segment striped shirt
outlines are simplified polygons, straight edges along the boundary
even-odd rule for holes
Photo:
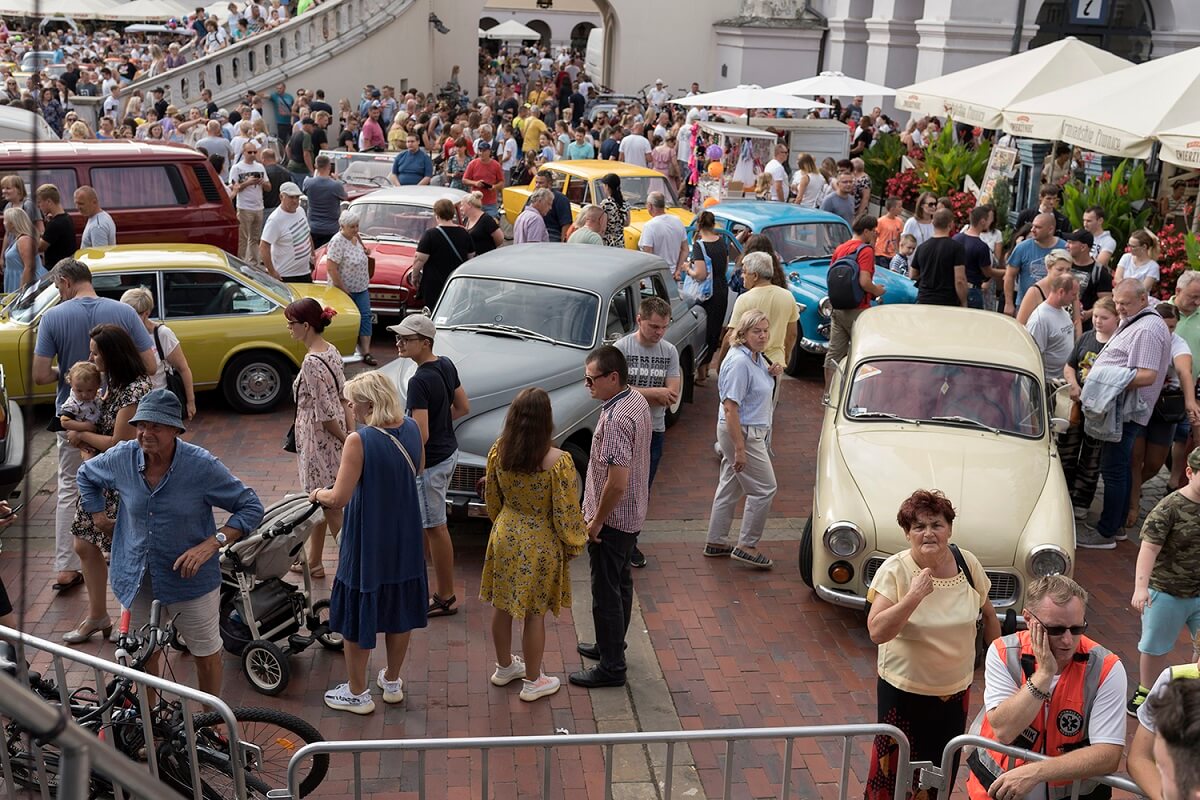
[[[592,442],[583,503],[584,518],[590,520],[595,517],[610,466],[627,467],[629,471],[628,490],[602,524],[629,533],[639,533],[644,523],[648,506],[651,426],[650,409],[645,397],[629,388],[604,403]]]

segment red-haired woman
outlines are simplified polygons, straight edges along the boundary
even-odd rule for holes
[[[323,308],[314,298],[303,298],[288,305],[284,312],[290,336],[305,345],[307,351],[292,388],[296,404],[295,439],[301,482],[306,493],[331,486],[337,476],[343,445],[354,426],[341,394],[345,381],[341,353],[321,335],[336,312],[330,308]],[[308,564],[312,578],[326,577],[322,561],[324,544],[327,528],[336,536],[341,529],[342,509],[326,508],[324,521],[314,527],[307,544]]]
[[[947,741],[965,732],[970,686],[974,672],[976,621],[982,611],[985,637],[989,642],[1000,635],[1000,624],[988,597],[990,581],[976,556],[949,543],[956,513],[950,501],[939,491],[917,490],[901,504],[897,518],[910,547],[888,558],[875,573],[869,592],[868,632],[878,646],[877,720],[900,728],[911,742],[911,759],[939,762]],[[896,745],[890,738],[876,737],[865,797],[869,800],[890,800],[895,794]]]

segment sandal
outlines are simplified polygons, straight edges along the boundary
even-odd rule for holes
[[[770,569],[773,565],[773,561],[762,553],[751,554],[739,547],[734,547],[730,554],[731,558],[761,569]]]
[[[710,543],[705,545],[703,553],[704,557],[728,557],[734,550],[733,546],[728,545],[712,544]]]
[[[80,585],[85,581],[82,572],[75,572],[73,578],[65,582],[57,582],[52,585],[52,590],[60,593],[68,591]]]
[[[427,614],[428,617],[433,617],[450,616],[456,614],[458,610],[455,606],[456,600],[456,595],[452,595],[448,598],[442,599],[435,592],[430,599]]]
[[[361,359],[362,363],[372,367],[378,366],[378,362],[372,354],[367,353],[362,355]]]

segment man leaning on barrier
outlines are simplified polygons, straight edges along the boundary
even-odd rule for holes
[[[1109,787],[1088,779],[1114,772],[1118,768],[1124,748],[1126,726],[1124,710],[1127,676],[1118,656],[1085,636],[1087,592],[1068,576],[1054,575],[1035,580],[1028,589],[1024,613],[1029,629],[995,640],[986,658],[984,708],[972,727],[972,732],[1001,743],[1044,754],[1048,760],[1027,762],[991,750],[977,749],[968,757],[968,792],[971,800],[1060,800],[1072,796],[1072,782],[1080,780],[1079,797],[1097,800],[1111,796]]]

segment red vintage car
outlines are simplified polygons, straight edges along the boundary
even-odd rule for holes
[[[439,199],[446,198],[457,204],[467,193],[456,189],[434,186],[405,186],[378,190],[351,202],[349,207],[360,214],[360,236],[375,259],[376,268],[369,287],[370,308],[373,316],[403,316],[410,311],[423,308],[408,277],[416,247],[423,233],[434,225],[433,205]],[[316,252],[317,263],[313,281],[326,281],[325,247]]]

